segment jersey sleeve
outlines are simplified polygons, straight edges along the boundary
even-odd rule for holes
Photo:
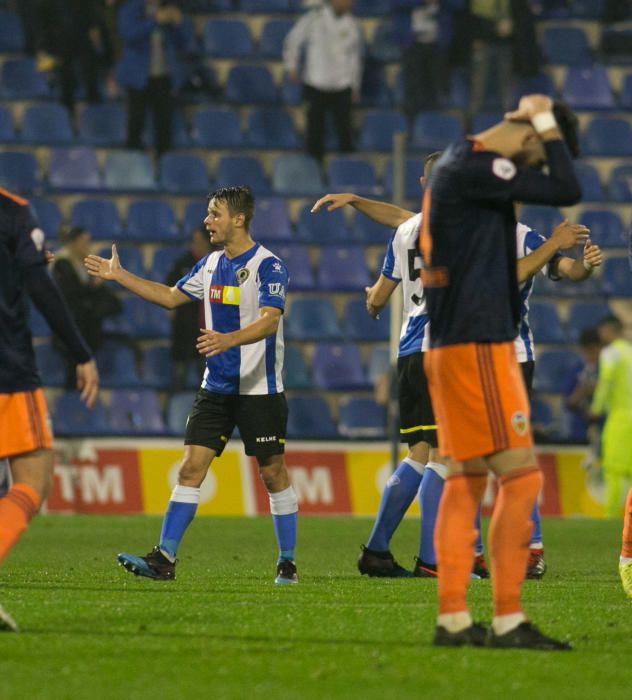
[[[393,281],[397,282],[401,281],[401,265],[394,253],[394,245],[396,234],[395,232],[388,243],[384,260],[381,272],[383,276]]]
[[[29,268],[34,266],[47,264],[45,248],[45,235],[40,227],[32,210],[28,205],[22,205],[17,211],[15,217],[16,254],[17,262],[25,268]]]
[[[259,283],[259,307],[273,307],[284,310],[289,278],[287,269],[283,262],[277,258],[273,257],[269,257],[262,261],[259,267],[258,273]]]
[[[176,282],[176,288],[185,294],[190,298],[194,300],[204,300],[204,269],[208,256],[206,256],[199,261],[186,275]]]
[[[538,249],[541,245],[545,243],[547,239],[543,235],[532,229],[526,233],[524,241],[524,255],[525,257]],[[558,251],[542,268],[540,272],[544,275],[556,280],[560,278],[555,273],[557,263],[562,256]]]
[[[593,397],[591,408],[592,413],[598,415],[606,413],[610,406],[615,373],[617,364],[620,358],[618,350],[608,345],[600,351],[599,361],[598,378]]]

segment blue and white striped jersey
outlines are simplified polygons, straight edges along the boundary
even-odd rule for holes
[[[427,350],[429,346],[429,329],[425,298],[420,276],[422,263],[418,243],[422,214],[418,213],[399,226],[389,241],[381,273],[387,278],[397,283],[401,282],[403,298],[402,319],[398,356],[402,357],[418,352]]]
[[[260,318],[260,307],[274,307],[284,310],[288,281],[288,272],[283,262],[262,246],[257,244],[237,258],[229,259],[223,251],[212,252],[196,264],[191,271],[176,283],[178,289],[193,299],[204,301],[206,328],[226,333],[242,329]],[[207,390],[224,394],[259,395],[283,392],[282,373],[284,351],[283,322],[282,316],[276,334],[249,345],[238,346],[216,356],[207,358],[202,387]]]
[[[520,316],[518,334],[514,342],[518,363],[534,360],[535,356],[533,335],[529,323],[529,300],[535,280],[535,275],[521,285],[519,289],[520,305]],[[525,257],[541,246],[548,239],[522,223],[516,223],[517,260]],[[557,253],[541,270],[541,274],[548,275],[551,264],[561,256]]]

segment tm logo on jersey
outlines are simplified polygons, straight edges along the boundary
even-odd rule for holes
[[[240,301],[240,291],[239,287],[224,285],[210,285],[209,292],[209,302],[212,304],[216,304],[239,305]]]

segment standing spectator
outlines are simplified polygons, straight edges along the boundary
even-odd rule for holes
[[[83,262],[85,257],[90,254],[91,234],[84,228],[74,227],[63,237],[64,247],[56,254],[53,269],[53,276],[63,295],[78,328],[92,352],[98,350],[102,340],[102,323],[105,318],[121,313],[122,306],[118,298],[104,285],[102,280],[89,276]],[[76,383],[75,360],[66,353],[67,367],[66,384],[71,389]]]
[[[117,78],[120,86],[127,90],[128,127],[127,148],[142,149],[142,134],[147,106],[152,110],[156,152],[160,155],[170,149],[171,143],[173,108],[172,92],[177,74],[177,50],[184,47],[185,36],[182,30],[182,11],[175,5],[163,5],[157,0],[126,0],[120,7],[117,19],[118,32],[120,37],[122,54],[117,70]]]
[[[622,322],[615,316],[609,316],[601,321],[597,327],[600,339],[604,346],[599,357],[598,379],[591,407],[591,414],[596,417],[606,415],[602,436],[602,461],[606,492],[605,512],[608,517],[620,517],[622,501],[624,480],[632,478],[632,403],[632,344],[624,339]]]
[[[171,344],[172,376],[171,387],[172,391],[179,391],[184,388],[188,369],[193,363],[196,367],[198,377],[204,371],[204,359],[197,351],[196,346],[200,331],[204,326],[204,309],[202,303],[179,306],[174,310],[172,324]],[[191,236],[190,249],[177,259],[167,276],[166,284],[172,287],[191,270],[199,260],[208,255],[214,249],[210,243],[209,236],[204,227],[200,226],[193,231]]]
[[[567,379],[564,391],[565,425],[564,435],[573,442],[585,442],[588,438],[588,419],[592,397],[596,386],[599,356],[601,349],[601,344],[597,330],[592,327],[581,332],[579,339],[579,347],[583,360],[583,364],[572,369]]]
[[[284,63],[290,79],[294,81],[302,80],[304,97],[307,107],[306,141],[308,154],[322,161],[325,149],[325,119],[328,112],[334,117],[340,151],[349,152],[353,150],[351,116],[353,103],[357,102],[360,94],[362,67],[362,37],[359,24],[351,13],[353,0],[327,0],[322,7],[310,11],[299,20],[287,36],[284,45]],[[302,51],[306,53],[303,70],[299,69]]]

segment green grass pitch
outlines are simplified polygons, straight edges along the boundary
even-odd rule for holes
[[[0,570],[0,602],[17,618],[21,633],[0,635],[0,700],[240,698],[253,699],[407,698],[602,699],[632,698],[632,601],[623,596],[616,569],[620,536],[619,521],[547,520],[544,525],[549,571],[542,582],[525,582],[524,597],[528,613],[546,632],[571,639],[576,649],[570,653],[513,652],[483,650],[436,650],[430,644],[434,625],[436,582],[432,580],[376,580],[360,577],[355,568],[356,556],[371,527],[368,520],[303,518],[299,524],[299,586],[274,586],[275,548],[270,519],[197,518],[183,543],[176,582],[158,582],[135,578],[116,566],[115,555],[120,550],[143,554],[155,543],[160,527],[159,518],[77,517],[38,517]],[[411,566],[418,542],[418,523],[408,519],[397,534],[392,548],[400,562]],[[476,581],[470,587],[470,602],[479,619],[490,620],[490,582]]]

